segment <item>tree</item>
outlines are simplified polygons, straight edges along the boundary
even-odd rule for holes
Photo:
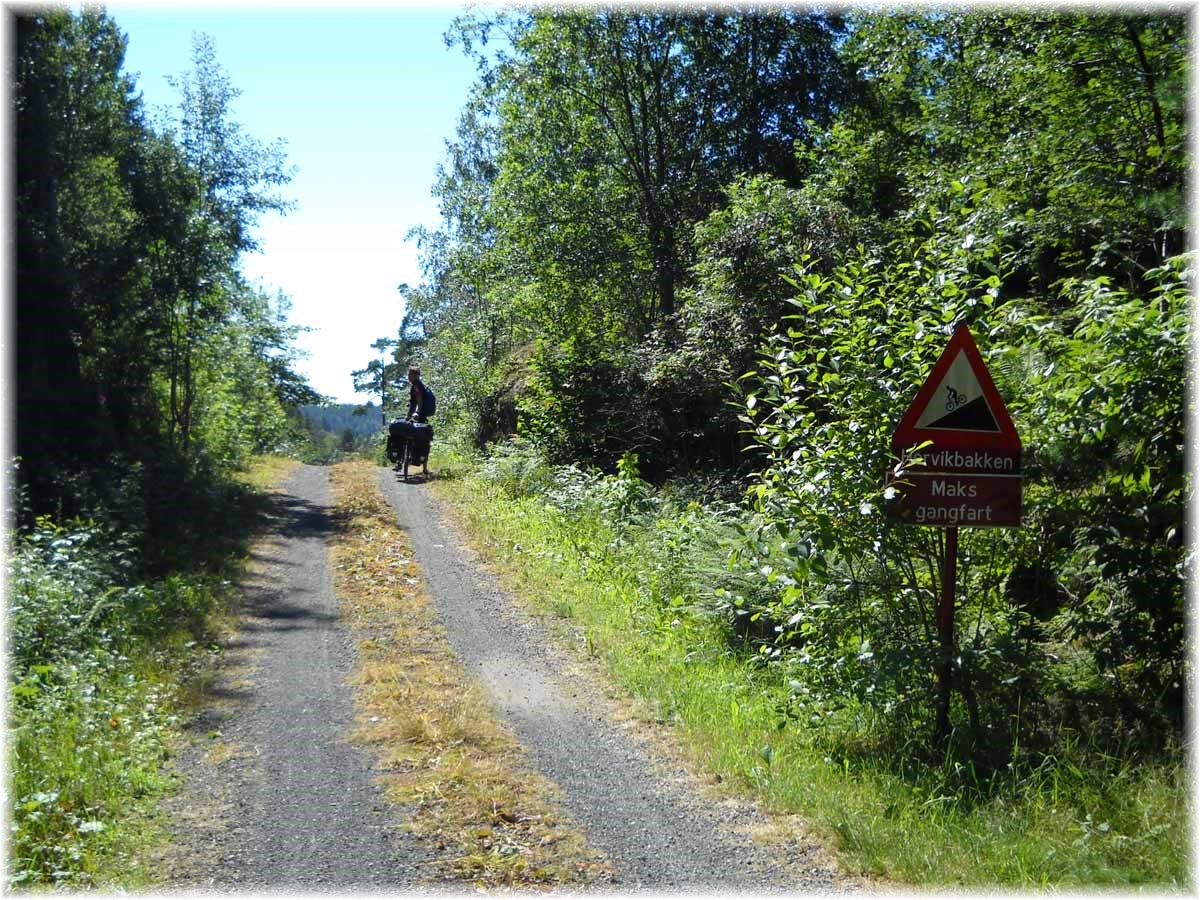
[[[80,459],[102,450],[103,397],[89,381],[81,354],[92,348],[89,322],[113,316],[110,298],[120,296],[120,281],[138,253],[131,237],[132,210],[125,177],[133,159],[130,147],[140,136],[139,112],[130,81],[120,73],[125,43],[111,21],[94,9],[75,16],[59,9],[16,17],[17,60],[14,96],[16,141],[16,294],[17,452],[26,459],[35,483],[52,468],[55,460]],[[74,429],[74,440],[61,440],[66,426]]]
[[[498,121],[497,178],[491,193],[513,235],[535,243],[524,256],[532,263],[553,260],[572,284],[602,281],[609,266],[620,266],[623,294],[607,298],[630,305],[626,326],[637,337],[676,308],[675,291],[684,274],[688,226],[720,203],[720,187],[738,173],[793,173],[792,144],[808,137],[809,122],[826,122],[848,85],[832,47],[840,25],[836,17],[790,11],[728,15],[645,12],[605,7],[568,13],[534,11],[527,19],[506,22],[515,52],[491,73]]]
[[[790,272],[795,261],[807,255],[819,261],[813,267],[825,271],[856,241],[852,215],[844,207],[765,175],[739,179],[727,188],[727,203],[693,228],[697,258],[691,270],[692,285],[682,291],[678,315],[644,341],[638,351],[639,368],[644,374],[647,403],[637,413],[663,423],[654,431],[664,445],[657,452],[689,465],[694,461],[714,461],[731,469],[750,467],[730,404],[736,395],[729,386],[754,367],[761,344],[782,328],[794,290],[782,274]]]
[[[988,186],[986,204],[966,227],[977,232],[1014,231],[1011,289],[1049,294],[1059,278],[1103,271],[1130,285],[1184,247],[1186,28],[1183,18],[1167,14],[1099,14],[1091,12],[893,11],[855,13],[845,53],[866,75],[870,101],[849,111],[823,144],[812,177],[835,187],[849,207],[892,219],[933,191],[945,195],[972,181]]]
[[[194,367],[197,347],[230,315],[229,299],[235,288],[229,277],[241,253],[256,248],[250,229],[262,211],[285,211],[290,205],[274,191],[290,180],[279,141],[267,147],[244,133],[241,126],[229,119],[231,103],[239,93],[219,66],[211,39],[199,33],[193,37],[193,69],[174,82],[182,97],[174,135],[190,178],[189,215],[178,247],[162,261],[170,279],[162,302],[167,315],[166,331],[169,359],[169,434],[186,455],[190,443],[197,383]]]
[[[133,80],[122,72],[125,38],[102,10],[87,8],[77,14],[55,10],[18,15],[16,75],[16,204],[17,448],[34,512],[91,513],[108,500],[126,511],[136,527],[167,543],[191,479],[213,477],[282,439],[285,405],[317,398],[293,369],[295,329],[284,322],[286,298],[271,299],[246,284],[238,271],[239,255],[254,247],[251,229],[259,211],[287,207],[274,190],[287,180],[278,146],[265,149],[226,119],[233,90],[217,66],[210,42],[197,38],[197,73],[185,78],[180,119],[157,129],[145,119]]]
[[[420,232],[427,284],[414,293],[432,352],[442,354],[478,415],[491,418],[519,392],[517,385],[540,384],[538,421],[594,423],[608,436],[629,430],[606,413],[582,396],[555,398],[556,392],[584,384],[564,372],[587,369],[601,358],[615,380],[587,389],[594,398],[618,389],[620,379],[638,379],[633,348],[676,313],[693,257],[691,227],[724,202],[723,185],[743,170],[794,177],[793,143],[810,140],[812,123],[827,123],[851,84],[833,50],[841,28],[838,16],[787,11],[742,15],[598,8],[594,10],[506,12],[490,17],[460,19],[450,37],[480,62],[481,76],[436,186],[446,223],[438,233]],[[496,31],[504,34],[504,49],[490,57],[484,49]],[[597,440],[582,436],[570,446],[597,446]]]
[[[392,339],[380,337],[371,346],[380,356],[378,360],[372,360],[366,370],[355,371],[352,375],[356,391],[379,394],[381,399],[381,410],[386,422],[389,396],[393,407],[397,405],[399,394],[399,387],[396,382],[395,368],[389,374],[388,365],[388,356],[393,355],[393,366],[396,361],[394,355],[398,342]]]

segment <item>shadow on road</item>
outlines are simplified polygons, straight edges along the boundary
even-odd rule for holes
[[[406,480],[401,472],[393,468],[392,473],[394,479],[397,483],[414,485],[421,484],[431,481],[438,477],[435,473],[431,472],[426,473],[424,472],[418,473],[411,470]]]
[[[285,550],[280,541],[311,543],[311,553],[324,553],[328,539],[340,533],[346,525],[346,517],[330,507],[286,493],[272,494],[266,505],[264,536],[272,540],[255,548],[249,555],[251,567],[243,586],[243,630],[250,633],[267,629],[275,631],[328,626],[337,620],[338,616],[315,609],[312,598],[319,586],[305,586],[280,575],[281,571],[298,567],[296,550]]]
[[[256,492],[247,507],[249,515],[241,524],[247,527],[246,542],[254,541],[246,551],[247,565],[240,580],[237,630],[220,641],[221,668],[200,674],[190,688],[195,694],[195,709],[188,729],[200,733],[219,728],[254,699],[254,689],[246,679],[251,677],[262,651],[269,646],[273,634],[327,629],[337,622],[338,616],[320,608],[318,595],[323,586],[306,582],[300,571],[311,554],[324,553],[329,540],[342,530],[347,520],[330,506],[286,492]]]
[[[317,504],[289,494],[281,493],[272,496],[266,505],[265,516],[268,524],[265,530],[267,534],[277,534],[281,536],[323,538],[336,534],[343,530],[346,524],[345,516],[324,505]]]
[[[290,601],[309,592],[292,589],[287,599],[270,585],[252,582],[245,585],[242,631],[252,633],[263,630],[282,631],[309,628],[322,628],[338,621],[338,616],[316,611],[308,607]]]

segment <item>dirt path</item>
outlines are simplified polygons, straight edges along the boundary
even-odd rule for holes
[[[172,814],[186,826],[178,837],[186,852],[171,862],[176,887],[340,891],[416,888],[422,877],[427,854],[403,831],[375,785],[371,759],[345,740],[353,722],[353,700],[346,680],[355,660],[350,634],[340,621],[328,561],[328,544],[334,528],[327,468],[299,467],[277,497],[271,536],[255,548],[245,591],[244,625],[225,651],[226,656],[203,718],[192,724],[193,744],[181,760],[188,786]]]
[[[535,621],[498,590],[451,527],[441,518],[428,491],[419,483],[402,484],[391,471],[381,470],[381,484],[409,537],[436,607],[462,664],[486,685],[501,716],[527,748],[532,765],[563,788],[569,813],[583,826],[591,845],[608,853],[616,870],[616,890],[690,891],[828,891],[848,888],[831,868],[821,863],[816,847],[793,847],[780,859],[752,839],[761,818],[749,804],[706,801],[681,769],[609,717],[602,687],[581,677]]]

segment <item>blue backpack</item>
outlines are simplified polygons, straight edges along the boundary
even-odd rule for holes
[[[426,417],[433,416],[436,412],[436,398],[432,389],[425,385],[424,388],[425,396],[423,412]]]

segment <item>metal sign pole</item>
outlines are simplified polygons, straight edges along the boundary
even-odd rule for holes
[[[942,596],[939,617],[939,628],[941,639],[941,657],[938,673],[938,703],[935,742],[940,744],[950,733],[951,664],[954,644],[954,622],[958,532],[958,527],[947,528],[942,571]]]

